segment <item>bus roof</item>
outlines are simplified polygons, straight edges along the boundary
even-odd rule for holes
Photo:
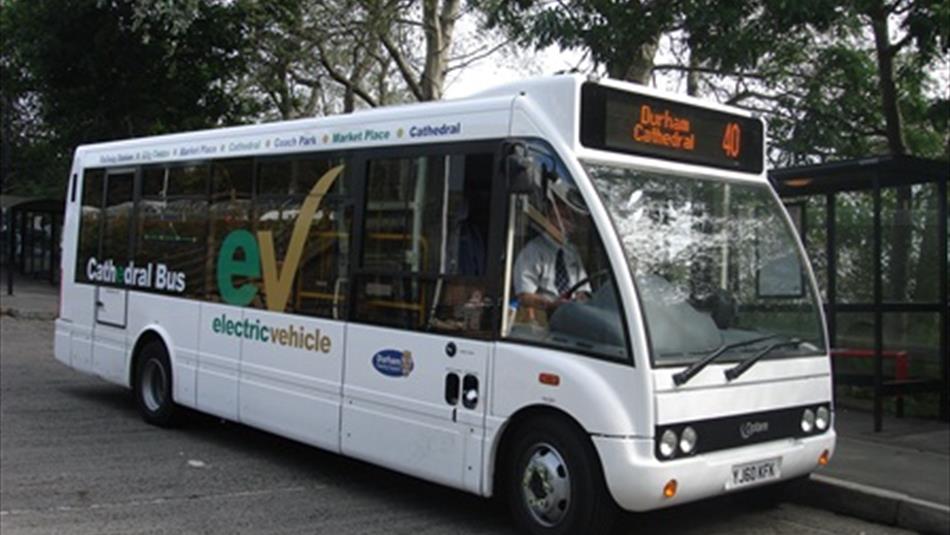
[[[578,147],[579,112],[581,85],[590,81],[609,87],[732,114],[748,116],[744,111],[679,95],[615,80],[597,80],[578,74],[565,74],[525,79],[508,83],[463,98],[431,102],[406,104],[360,110],[353,113],[195,131],[84,145],[77,148],[76,161],[82,167],[118,167],[179,161],[183,162],[224,158],[263,156],[321,151],[338,151],[375,146],[394,146],[427,143],[469,141],[511,136],[511,112],[514,99],[522,95],[535,103],[535,107],[547,116],[550,134],[561,136],[568,146]]]

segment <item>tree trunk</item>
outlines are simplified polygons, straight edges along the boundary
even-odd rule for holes
[[[866,12],[870,19],[874,37],[878,69],[879,87],[881,94],[881,102],[889,151],[892,156],[901,156],[907,153],[894,75],[894,57],[897,51],[890,41],[888,17],[890,13],[883,2],[878,2]],[[891,287],[886,298],[897,301],[906,300],[910,240],[912,228],[910,219],[912,191],[908,185],[896,188],[897,198],[890,230],[891,249],[890,262],[890,277]]]
[[[690,51],[689,62],[689,70],[687,73],[687,95],[696,97],[699,96],[699,90],[700,78],[699,67],[702,65],[699,57],[696,53],[696,48],[693,44],[692,39],[690,39],[689,46]]]
[[[913,300],[919,302],[931,302],[939,300],[939,264],[940,266],[938,239],[937,185],[933,183],[922,186],[925,190],[919,199],[918,218],[923,219],[921,243],[914,276],[915,284],[912,296]]]
[[[648,84],[653,68],[655,55],[657,51],[659,42],[659,35],[651,37],[647,42],[640,45],[637,50],[628,61],[621,62],[619,61],[608,64],[608,73],[610,77],[644,85]]]
[[[888,12],[882,3],[878,3],[869,10],[868,14],[871,19],[875,42],[876,54],[878,66],[879,88],[881,92],[881,103],[884,116],[888,146],[892,155],[903,155],[907,153],[903,132],[902,118],[899,107],[896,86],[894,79],[894,57],[896,50],[891,44],[889,35]]]
[[[12,174],[12,156],[11,152],[12,144],[12,118],[13,108],[11,100],[6,91],[5,91],[0,102],[2,109],[0,109],[0,122],[2,122],[2,136],[0,136],[0,192],[6,192],[9,186],[9,182]],[[8,91],[10,88],[4,88]]]
[[[426,45],[425,63],[420,83],[422,91],[423,100],[437,100],[442,98],[445,73],[448,65],[454,28],[459,12],[460,0],[443,0],[440,10],[439,0],[423,0],[423,23]]]

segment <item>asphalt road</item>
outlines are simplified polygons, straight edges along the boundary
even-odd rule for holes
[[[513,533],[505,510],[496,503],[210,417],[190,413],[181,428],[169,431],[149,426],[138,417],[129,392],[75,372],[59,364],[52,356],[52,325],[47,321],[4,318],[0,322],[0,531],[5,535],[60,533],[94,534],[187,533],[362,533],[373,534]],[[906,532],[788,503],[764,511],[732,496],[648,514],[625,516],[616,533],[656,532],[694,534],[890,534]]]

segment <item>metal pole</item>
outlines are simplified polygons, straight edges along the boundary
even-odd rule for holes
[[[50,260],[49,273],[49,279],[52,284],[56,284],[58,271],[57,268],[57,261],[59,245],[57,237],[58,231],[56,223],[58,215],[59,214],[53,213],[50,216],[50,252],[49,256]]]
[[[25,223],[26,233],[25,235],[29,244],[28,253],[25,259],[25,272],[32,275],[34,270],[34,253],[35,245],[34,247],[33,217],[32,212],[27,211],[25,214]]]
[[[13,271],[15,268],[15,218],[16,210],[12,207],[10,207],[8,215],[8,252],[6,264],[7,276],[7,295],[13,295]]]
[[[882,235],[881,212],[882,208],[880,178],[875,174],[873,185],[873,254],[874,290],[873,297],[874,339],[874,394],[873,398],[874,410],[874,431],[879,433],[882,429],[883,407],[882,391],[883,383],[883,361],[882,357],[883,343],[882,290],[882,264],[881,260],[882,248]]]
[[[829,345],[836,346],[836,303],[837,299],[836,292],[837,255],[836,222],[836,197],[835,193],[828,193],[826,199],[826,263],[827,299],[828,303],[827,324],[829,340]]]
[[[827,296],[826,317],[829,347],[837,346],[836,335],[836,280],[837,274],[836,265],[837,261],[836,252],[836,196],[833,192],[826,194],[826,272]],[[833,373],[835,369],[835,362],[832,356],[831,361]]]
[[[948,179],[946,175],[937,180],[938,192],[938,243],[940,269],[938,272],[940,276],[939,289],[941,304],[940,312],[942,329],[939,336],[940,364],[943,382],[940,392],[940,398],[939,415],[942,420],[948,420],[948,388],[950,388],[950,368],[948,364],[950,349],[948,345],[948,336],[950,336],[950,297],[948,297],[948,248],[948,228],[947,224],[948,214]]]
[[[19,214],[20,234],[19,238],[20,238],[19,262],[21,274],[25,273],[26,265],[25,261],[26,249],[26,213],[20,210]]]

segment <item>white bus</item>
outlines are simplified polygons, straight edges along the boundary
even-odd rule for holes
[[[818,290],[793,225],[765,177],[763,122],[743,111],[615,81],[564,75],[511,83],[466,99],[369,110],[345,115],[153,137],[78,147],[72,167],[63,239],[61,308],[55,331],[55,357],[67,365],[133,390],[145,421],[168,426],[184,406],[482,496],[504,496],[518,525],[530,533],[587,533],[607,529],[617,510],[644,511],[805,476],[827,462],[834,450],[831,368]]]

